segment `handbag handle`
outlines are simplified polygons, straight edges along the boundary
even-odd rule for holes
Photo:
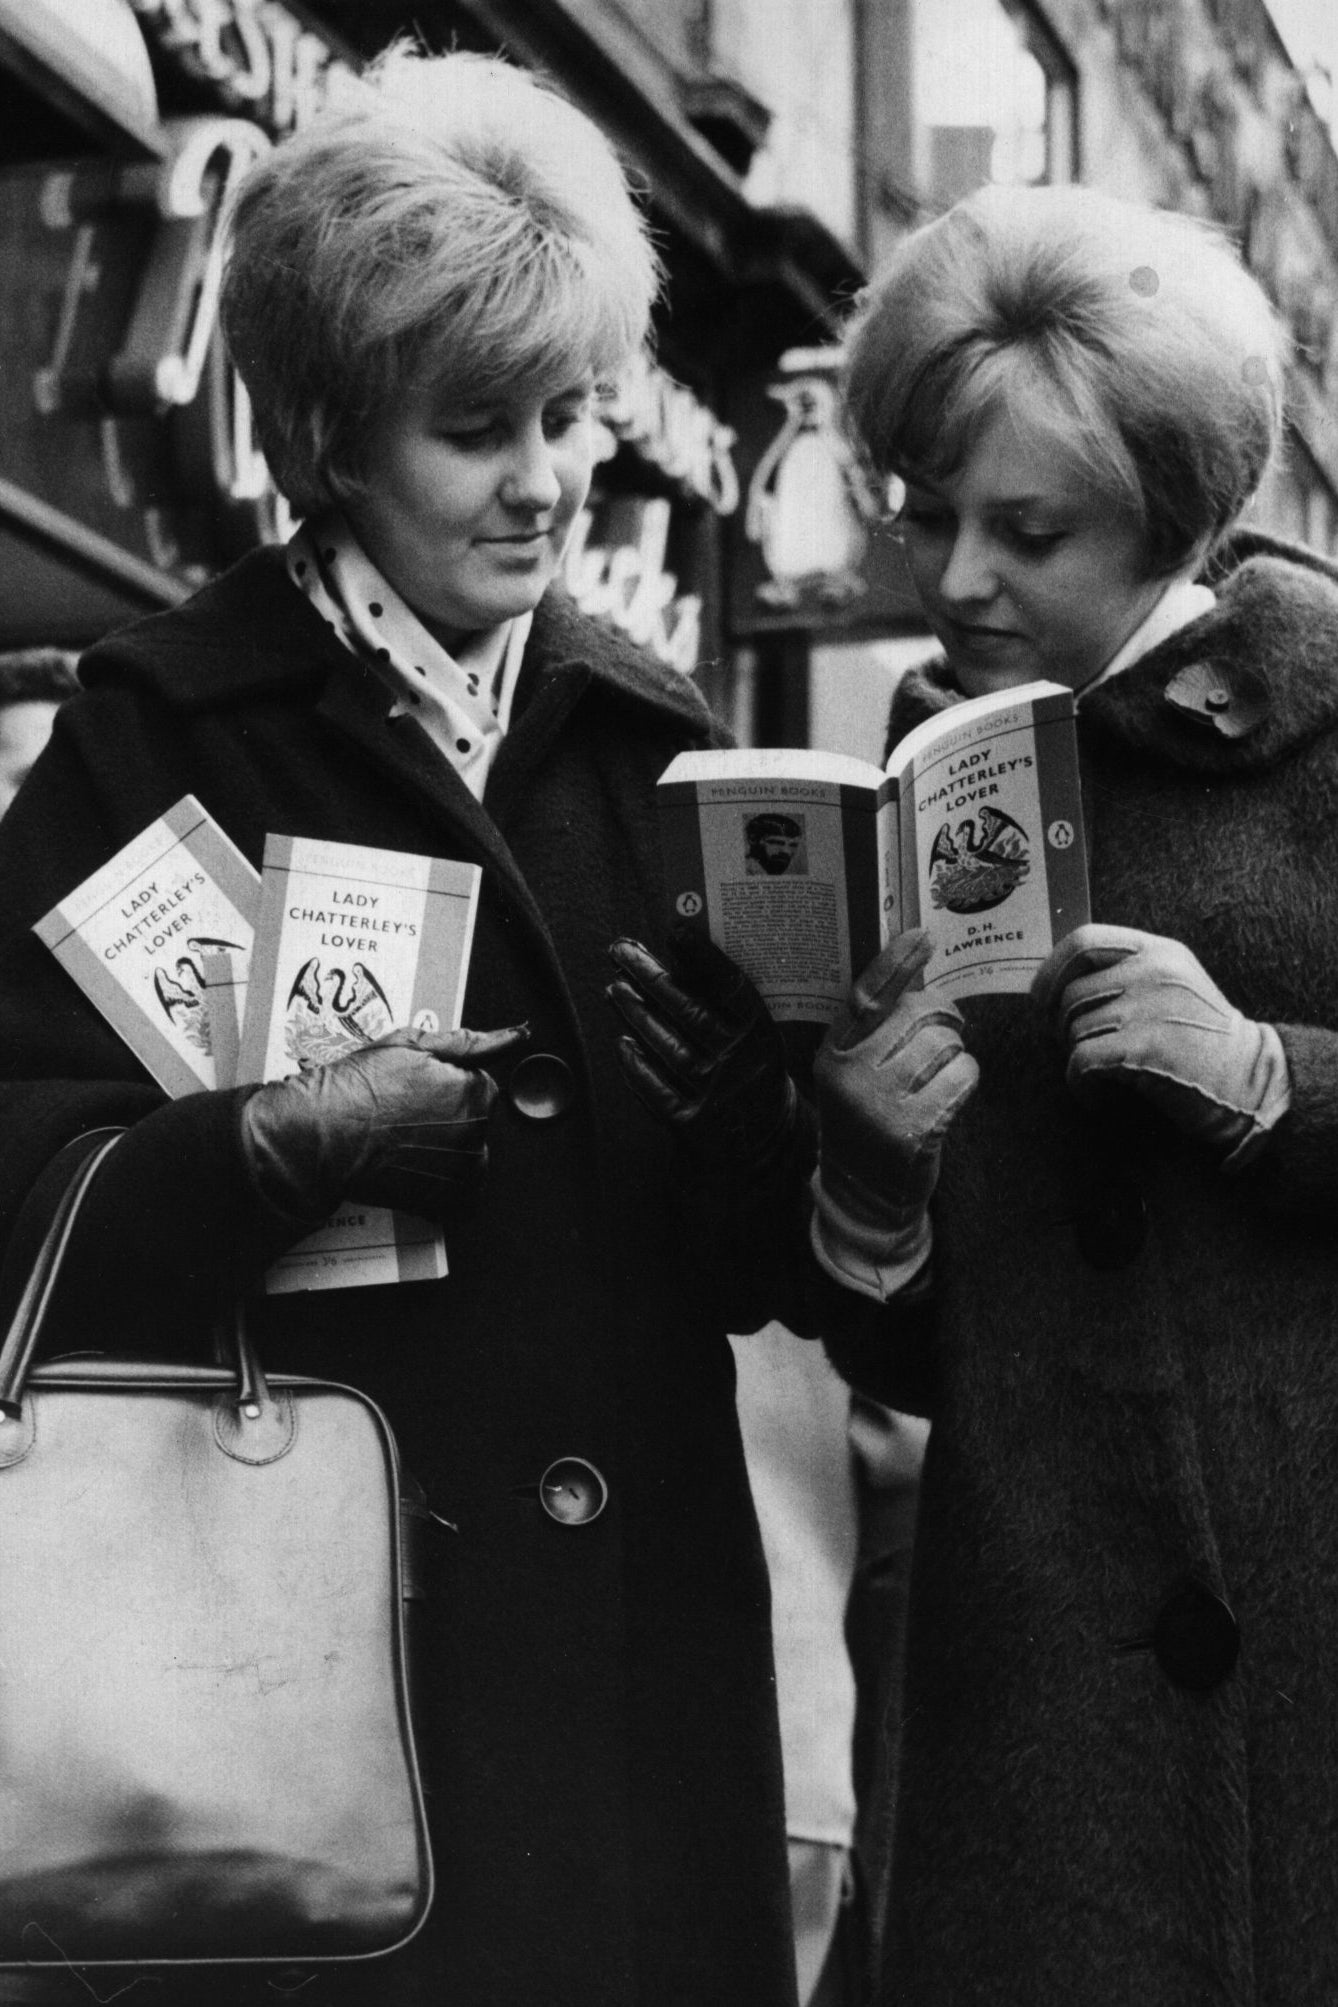
[[[0,1417],[21,1420],[23,1392],[83,1203],[95,1177],[125,1132],[120,1129],[103,1129],[76,1139],[85,1151],[65,1185],[29,1273],[0,1350]],[[270,1406],[271,1398],[263,1369],[247,1332],[239,1303],[228,1324],[224,1349],[232,1352],[237,1377],[236,1404],[252,1420]]]

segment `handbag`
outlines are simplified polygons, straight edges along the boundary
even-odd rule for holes
[[[392,1430],[371,1400],[340,1383],[264,1374],[239,1314],[229,1335],[230,1363],[214,1366],[80,1353],[33,1365],[82,1198],[121,1132],[102,1132],[68,1147],[79,1162],[44,1237],[0,1353],[0,1965],[299,1963],[372,1957],[403,1945],[423,1923],[432,1895],[432,1868],[409,1710],[399,1466]]]

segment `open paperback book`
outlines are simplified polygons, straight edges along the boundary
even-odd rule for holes
[[[914,729],[894,749],[885,771],[849,756],[806,749],[743,749],[681,753],[664,772],[658,788],[667,885],[676,917],[704,929],[753,978],[778,1022],[798,1027],[830,1024],[852,981],[895,933],[924,926],[933,942],[923,986],[950,997],[1025,990],[1055,942],[1090,916],[1072,691],[1055,683],[1037,682],[952,706]]]

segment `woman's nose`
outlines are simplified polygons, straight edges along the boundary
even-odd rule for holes
[[[998,581],[993,551],[989,540],[966,524],[958,528],[938,583],[940,598],[957,603],[989,600],[997,590]]]
[[[533,435],[527,434],[517,441],[502,483],[502,497],[508,506],[538,511],[555,507],[561,495],[561,485],[556,470],[554,445],[539,431]]]

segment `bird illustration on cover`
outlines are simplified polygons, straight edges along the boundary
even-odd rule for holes
[[[335,965],[323,971],[319,957],[310,957],[302,965],[289,991],[285,1017],[285,1046],[289,1057],[303,1070],[329,1062],[354,1046],[369,1044],[393,1029],[395,1019],[382,987],[363,962],[354,962],[349,972]]]
[[[930,852],[929,887],[933,905],[958,914],[979,912],[999,906],[1030,873],[1029,845],[1025,830],[1012,817],[990,806],[981,806],[977,817],[965,818],[954,825],[945,820],[937,832]]]

